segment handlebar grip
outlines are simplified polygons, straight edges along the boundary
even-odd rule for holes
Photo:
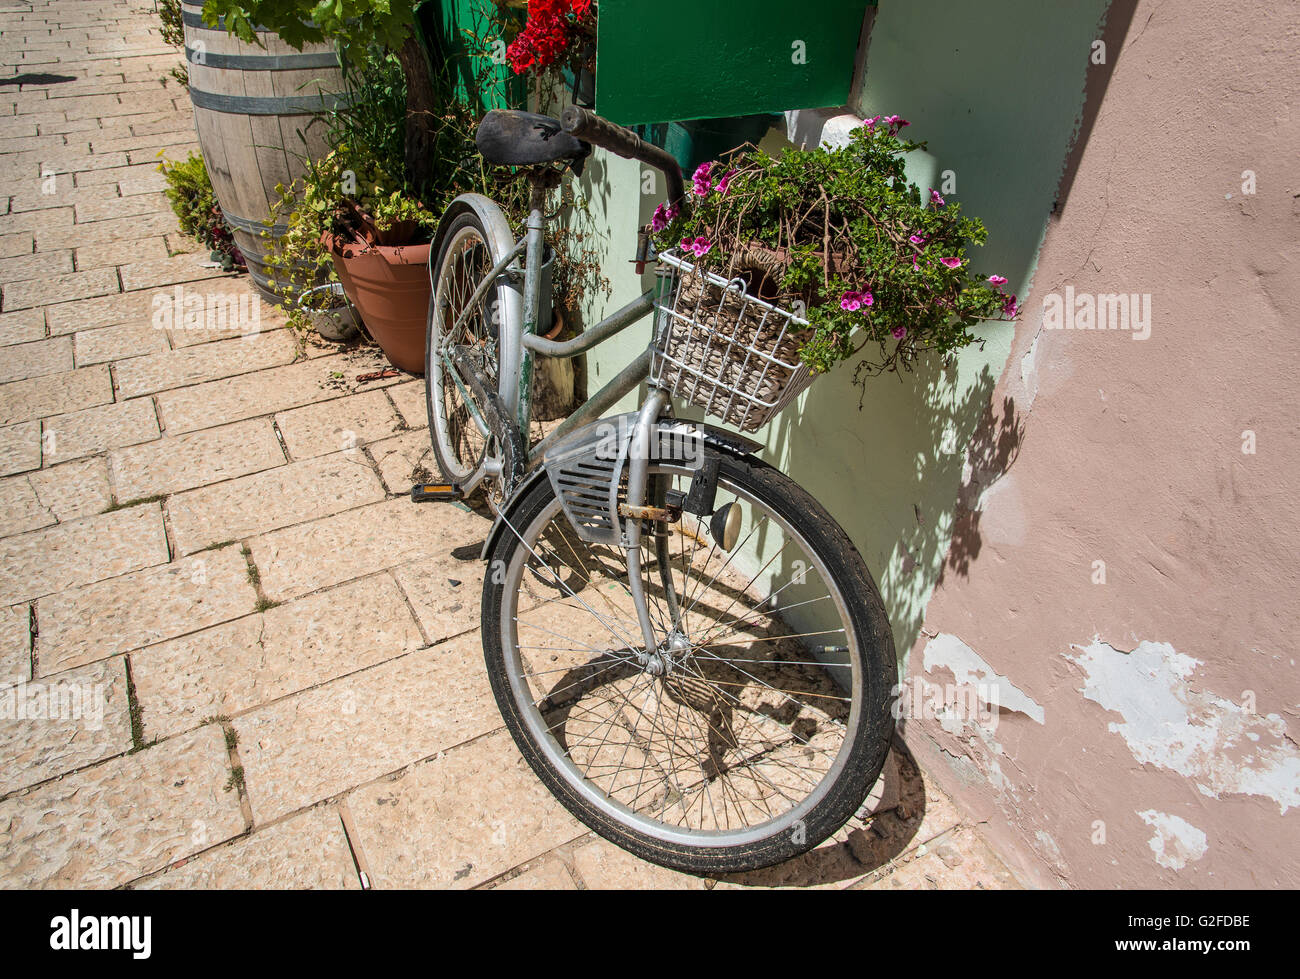
[[[599,146],[622,157],[641,161],[662,171],[668,179],[668,203],[676,203],[684,197],[684,186],[680,166],[675,158],[664,150],[646,142],[631,130],[611,122],[586,109],[572,105],[563,110],[561,125],[565,132],[593,145]]]

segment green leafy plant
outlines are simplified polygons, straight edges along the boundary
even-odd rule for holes
[[[227,270],[244,265],[244,261],[217,202],[203,158],[197,154],[191,154],[184,162],[174,162],[163,159],[158,165],[168,185],[165,193],[177,217],[182,232],[202,244],[221,259]]]
[[[810,325],[800,355],[814,371],[823,372],[874,344],[880,357],[859,362],[854,379],[882,371],[908,371],[927,350],[944,355],[979,340],[970,329],[985,319],[1014,317],[1017,297],[1004,293],[1005,277],[974,274],[965,250],[970,245],[983,245],[988,235],[983,225],[932,189],[926,196],[905,177],[904,155],[925,146],[899,136],[906,120],[876,117],[855,130],[848,144],[839,149],[794,150],[772,157],[751,148],[697,169],[686,202],[674,210],[661,204],[651,225],[660,251],[673,247],[687,260],[729,278],[746,276],[752,292],[788,308],[804,309]]]
[[[157,11],[161,24],[161,35],[164,42],[174,47],[181,47],[184,43],[184,33],[181,4],[180,0],[160,0],[157,4]]]
[[[164,42],[174,47],[184,48],[184,28],[180,0],[158,0],[157,11],[161,25],[160,31]],[[165,86],[168,76],[176,81],[184,88],[188,88],[188,73],[184,64],[173,66],[161,80]]]

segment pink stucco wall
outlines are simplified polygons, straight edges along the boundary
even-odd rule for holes
[[[955,681],[1000,688],[996,729],[972,720],[912,718],[904,725],[909,746],[959,799],[988,819],[987,830],[1028,881],[1051,886],[1300,886],[1300,684],[1296,667],[1300,576],[1300,411],[1300,26],[1293,3],[1140,0],[1120,37],[1111,37],[1109,80],[1089,87],[1091,123],[1047,234],[1010,360],[993,396],[989,422],[977,437],[958,521],[960,560],[952,560],[928,607],[923,633],[908,657],[908,673],[941,686]],[[1044,303],[1068,289],[1083,294],[1150,294],[1151,330],[1145,341],[1124,330],[1086,331],[1044,329]],[[1244,170],[1255,174],[1255,193],[1243,193]]]

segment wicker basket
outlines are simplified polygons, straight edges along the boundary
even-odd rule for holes
[[[747,293],[745,279],[728,280],[698,268],[671,251],[660,255],[662,282],[659,294],[650,381],[674,396],[704,409],[705,413],[749,432],[756,431],[807,387],[813,378],[797,352],[811,332],[808,321]]]

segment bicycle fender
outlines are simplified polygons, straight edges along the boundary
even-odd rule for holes
[[[486,561],[514,513],[517,503],[542,479],[549,479],[576,533],[590,542],[617,544],[620,538],[620,522],[617,514],[619,482],[626,467],[627,453],[637,412],[603,418],[578,429],[549,450],[541,461],[516,489],[491,528],[480,555]],[[665,418],[656,424],[656,458],[687,462],[701,460],[704,447],[736,456],[751,455],[762,445],[736,433],[705,423]]]

